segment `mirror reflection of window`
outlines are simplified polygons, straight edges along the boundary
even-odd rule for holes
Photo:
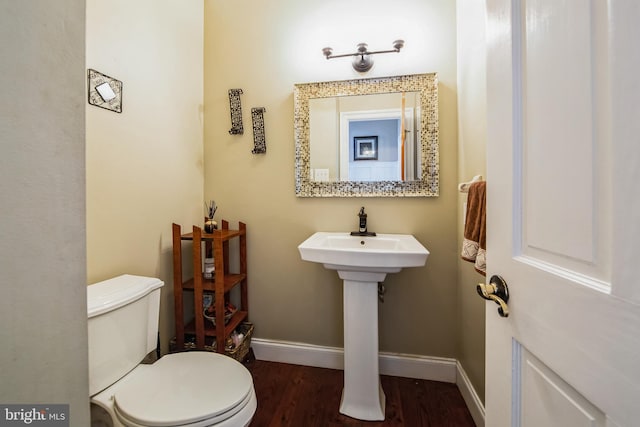
[[[403,92],[368,95],[342,96],[309,99],[310,149],[311,181],[409,181],[419,179],[420,163],[420,143],[416,120],[419,120],[419,92]],[[377,159],[368,160],[363,158],[355,161],[353,138],[373,135],[378,137]],[[328,169],[328,178],[324,171]]]

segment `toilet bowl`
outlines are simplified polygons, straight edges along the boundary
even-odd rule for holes
[[[114,427],[125,426],[131,427],[218,426],[228,426],[233,427],[248,426],[257,407],[256,397],[251,376],[244,366],[229,357],[213,353],[195,352],[168,354],[151,365],[139,365],[127,375],[111,386],[92,397],[91,402],[97,404],[106,410],[112,418]]]
[[[154,348],[158,321],[160,287],[164,284],[157,279],[138,276],[125,275],[92,285],[88,289],[89,341],[89,371],[93,426],[111,425],[117,427],[198,427],[203,426],[236,427],[248,426],[257,407],[257,402],[251,374],[241,363],[227,356],[211,352],[195,351],[165,355],[152,364],[139,364],[146,354]],[[94,415],[95,406],[101,408],[99,421]]]

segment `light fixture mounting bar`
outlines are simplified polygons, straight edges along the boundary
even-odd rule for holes
[[[404,40],[399,39],[393,42],[393,49],[388,50],[368,51],[368,45],[365,43],[359,43],[357,46],[357,52],[344,54],[333,55],[333,49],[330,47],[323,48],[323,53],[327,60],[330,59],[345,57],[360,57],[353,60],[352,65],[355,70],[359,72],[367,72],[373,65],[373,59],[370,57],[375,54],[390,53],[398,53],[404,46]]]
[[[332,48],[329,47],[323,48],[323,53],[327,59],[365,55],[370,55],[388,53],[395,53],[399,52],[404,45],[404,40],[397,40],[393,42],[394,49],[387,50],[371,51],[366,50],[368,44],[362,43],[358,44],[358,52],[344,54],[332,55]],[[361,46],[364,47],[364,51],[361,50]]]

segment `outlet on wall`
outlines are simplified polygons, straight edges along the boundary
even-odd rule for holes
[[[329,181],[329,170],[327,169],[315,169],[314,173],[315,179],[315,181]]]

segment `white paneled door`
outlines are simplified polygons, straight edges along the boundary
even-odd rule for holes
[[[640,426],[640,2],[635,0],[487,0],[487,97],[488,101],[487,182],[487,278],[499,274],[509,286],[509,317],[501,317],[494,302],[486,302],[486,427],[507,427]]]

